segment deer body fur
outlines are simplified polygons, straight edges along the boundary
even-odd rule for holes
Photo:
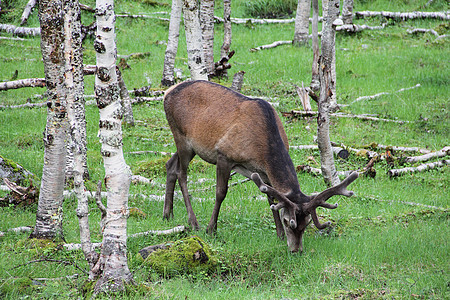
[[[293,162],[288,153],[288,140],[281,121],[272,106],[267,101],[247,97],[220,85],[206,81],[189,81],[174,86],[165,93],[164,110],[178,150],[166,164],[167,173],[166,192],[163,215],[165,219],[173,216],[173,199],[175,184],[178,179],[186,206],[189,222],[194,229],[199,229],[199,224],[192,209],[187,188],[187,171],[189,163],[196,154],[207,162],[216,165],[216,200],[211,219],[207,228],[208,233],[217,230],[217,220],[221,205],[226,195],[231,171],[233,170],[253,180],[267,196],[272,209],[278,236],[283,237],[286,232],[289,249],[294,252],[302,249],[301,240],[311,214],[316,225],[315,206],[313,212],[301,209],[305,205],[310,205],[311,197],[301,193]],[[335,206],[325,203],[327,208],[335,208]],[[276,205],[274,199],[278,201]]]

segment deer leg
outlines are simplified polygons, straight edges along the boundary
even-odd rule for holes
[[[207,233],[214,233],[217,229],[217,223],[221,205],[226,196],[228,188],[228,181],[230,177],[230,173],[232,169],[232,165],[227,161],[225,157],[219,154],[217,159],[216,170],[216,199],[211,218],[207,228]]]
[[[284,229],[280,218],[279,211],[275,210],[272,210],[273,215],[276,228],[276,230],[278,238],[283,239],[284,239],[285,235]],[[270,206],[274,204],[274,199],[272,196],[268,196],[268,201]]]
[[[166,189],[164,205],[163,214],[163,219],[168,219],[173,218],[173,204],[174,190],[177,178],[179,174],[179,160],[178,153],[175,153],[169,160],[166,164],[167,177],[166,182]]]
[[[188,166],[190,162],[195,155],[194,151],[185,151],[181,154],[178,150],[179,160],[179,169],[180,171],[178,176],[178,180],[182,193],[187,211],[189,224],[193,227],[194,230],[199,230],[200,228],[199,224],[193,211],[187,187],[187,172]]]

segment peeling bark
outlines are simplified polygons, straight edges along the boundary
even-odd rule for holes
[[[343,0],[342,15],[342,19],[344,24],[347,25],[352,25],[353,23],[353,0]]]
[[[27,79],[23,79],[11,81],[4,82],[0,82],[0,90],[17,89],[27,87],[44,87],[46,86],[45,82],[45,78],[29,78]]]
[[[170,18],[168,38],[167,46],[165,54],[163,74],[161,82],[161,86],[170,86],[175,83],[174,70],[175,59],[177,52],[179,36],[181,17],[182,5],[181,0],[172,0],[172,8]]]
[[[378,11],[360,11],[355,13],[356,18],[361,18],[381,16],[388,19],[412,20],[415,19],[431,19],[450,20],[450,12],[400,12]]]
[[[387,172],[387,174],[391,177],[397,177],[417,172],[421,172],[436,168],[445,166],[450,164],[450,160],[443,160],[441,161],[433,162],[420,165],[416,167],[408,167],[400,169],[392,169]]]

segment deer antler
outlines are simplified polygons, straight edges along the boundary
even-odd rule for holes
[[[348,185],[352,183],[358,176],[358,172],[354,171],[345,179],[339,184],[335,186],[329,188],[325,190],[316,196],[311,198],[309,202],[302,204],[302,210],[306,213],[310,213],[312,218],[315,225],[318,229],[322,229],[330,225],[330,222],[323,223],[323,224],[319,222],[318,217],[316,212],[316,208],[320,206],[330,209],[334,209],[337,208],[338,204],[330,204],[325,202],[334,195],[343,195],[349,197],[353,195],[353,191],[349,191],[346,189]]]
[[[269,207],[276,212],[282,208],[288,209],[290,218],[289,227],[293,229],[297,227],[296,217],[296,213],[299,209],[298,205],[297,205],[291,201],[284,195],[272,187],[264,183],[258,173],[252,173],[251,178],[261,191],[269,196],[273,197],[280,202],[277,204],[273,204]]]

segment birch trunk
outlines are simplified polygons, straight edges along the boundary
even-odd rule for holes
[[[65,72],[65,84],[67,91],[67,107],[70,126],[70,130],[67,143],[66,168],[66,183],[69,180],[79,181],[73,183],[76,184],[81,180],[83,185],[80,189],[84,189],[84,185],[83,180],[89,178],[89,174],[87,164],[87,149],[84,86],[83,63],[82,38],[80,34],[81,30],[80,10],[78,1],[64,0],[64,30],[65,40],[64,44]],[[75,173],[80,172],[81,178],[75,180]]]
[[[311,8],[311,0],[298,0],[297,10],[296,14],[295,23],[295,29],[293,41],[293,44],[299,46],[303,45],[307,45],[309,40],[309,20]]]
[[[343,0],[342,17],[342,19],[345,25],[352,25],[353,23],[353,0]]]
[[[335,30],[332,24],[336,19],[339,13],[339,0],[330,0],[328,3],[328,10],[326,14],[323,31],[321,45],[322,54],[319,60],[320,94],[318,105],[318,143],[321,159],[321,168],[326,184],[333,186],[340,183],[334,163],[333,153],[329,135],[329,114],[332,107],[332,102],[333,88],[334,84],[332,74],[332,63],[334,54],[335,34]]]
[[[200,21],[202,32],[203,44],[203,48],[206,68],[209,74],[214,73],[214,47],[213,49],[214,41],[214,0],[201,0],[200,9]]]
[[[97,54],[97,69],[95,81],[95,92],[100,114],[99,129],[99,135],[105,171],[105,182],[107,193],[107,200],[106,215],[103,228],[103,241],[100,256],[96,264],[90,273],[90,280],[99,276],[94,289],[94,293],[109,291],[113,292],[125,290],[125,284],[134,284],[133,277],[127,265],[127,230],[128,196],[131,179],[131,172],[123,157],[121,122],[123,111],[120,101],[120,93],[117,78],[116,68],[115,21],[113,0],[97,0],[96,9],[97,31],[97,38],[94,44]]]
[[[163,74],[161,82],[161,86],[170,86],[175,83],[174,70],[175,59],[177,52],[179,36],[181,16],[182,6],[181,0],[173,0],[172,3],[171,13],[169,27],[168,41],[166,50],[165,54]]]
[[[310,86],[313,91],[316,92],[320,90],[319,71],[318,63],[319,59],[320,52],[319,48],[318,31],[318,19],[319,9],[318,0],[312,0],[313,13],[312,24],[312,41],[313,53],[312,74],[312,78]]]
[[[231,0],[225,0],[223,1],[224,9],[224,14],[223,16],[224,20],[223,24],[224,30],[224,38],[223,43],[221,49],[221,57],[224,57],[228,55],[230,51],[232,35],[231,18]],[[227,70],[223,70],[223,74],[226,78],[227,76]]]
[[[65,84],[67,91],[66,99],[67,101],[67,113],[70,125],[70,142],[67,147],[72,156],[72,163],[71,168],[73,177],[74,191],[78,200],[77,213],[79,221],[81,247],[91,269],[97,256],[91,243],[88,218],[88,199],[85,190],[84,179],[87,173],[86,121],[85,114],[84,85],[82,47],[82,39],[79,33],[81,29],[80,14],[80,9],[78,1],[64,0],[64,22],[65,40],[64,44],[65,66]]]
[[[208,80],[208,71],[206,67],[205,62],[203,47],[202,31],[201,31],[199,15],[199,9],[197,0],[183,0],[183,9],[184,19],[186,38],[188,58],[188,64],[190,71],[192,80]]]
[[[41,49],[43,58],[48,98],[47,122],[44,134],[44,161],[40,192],[36,217],[36,225],[30,238],[54,239],[63,238],[62,221],[63,214],[62,207],[65,176],[66,148],[66,141],[68,125],[66,112],[65,91],[63,82],[64,64],[64,54],[61,45],[64,41],[63,25],[64,21],[62,6],[62,1],[42,0],[39,3],[39,16],[41,32]]]

